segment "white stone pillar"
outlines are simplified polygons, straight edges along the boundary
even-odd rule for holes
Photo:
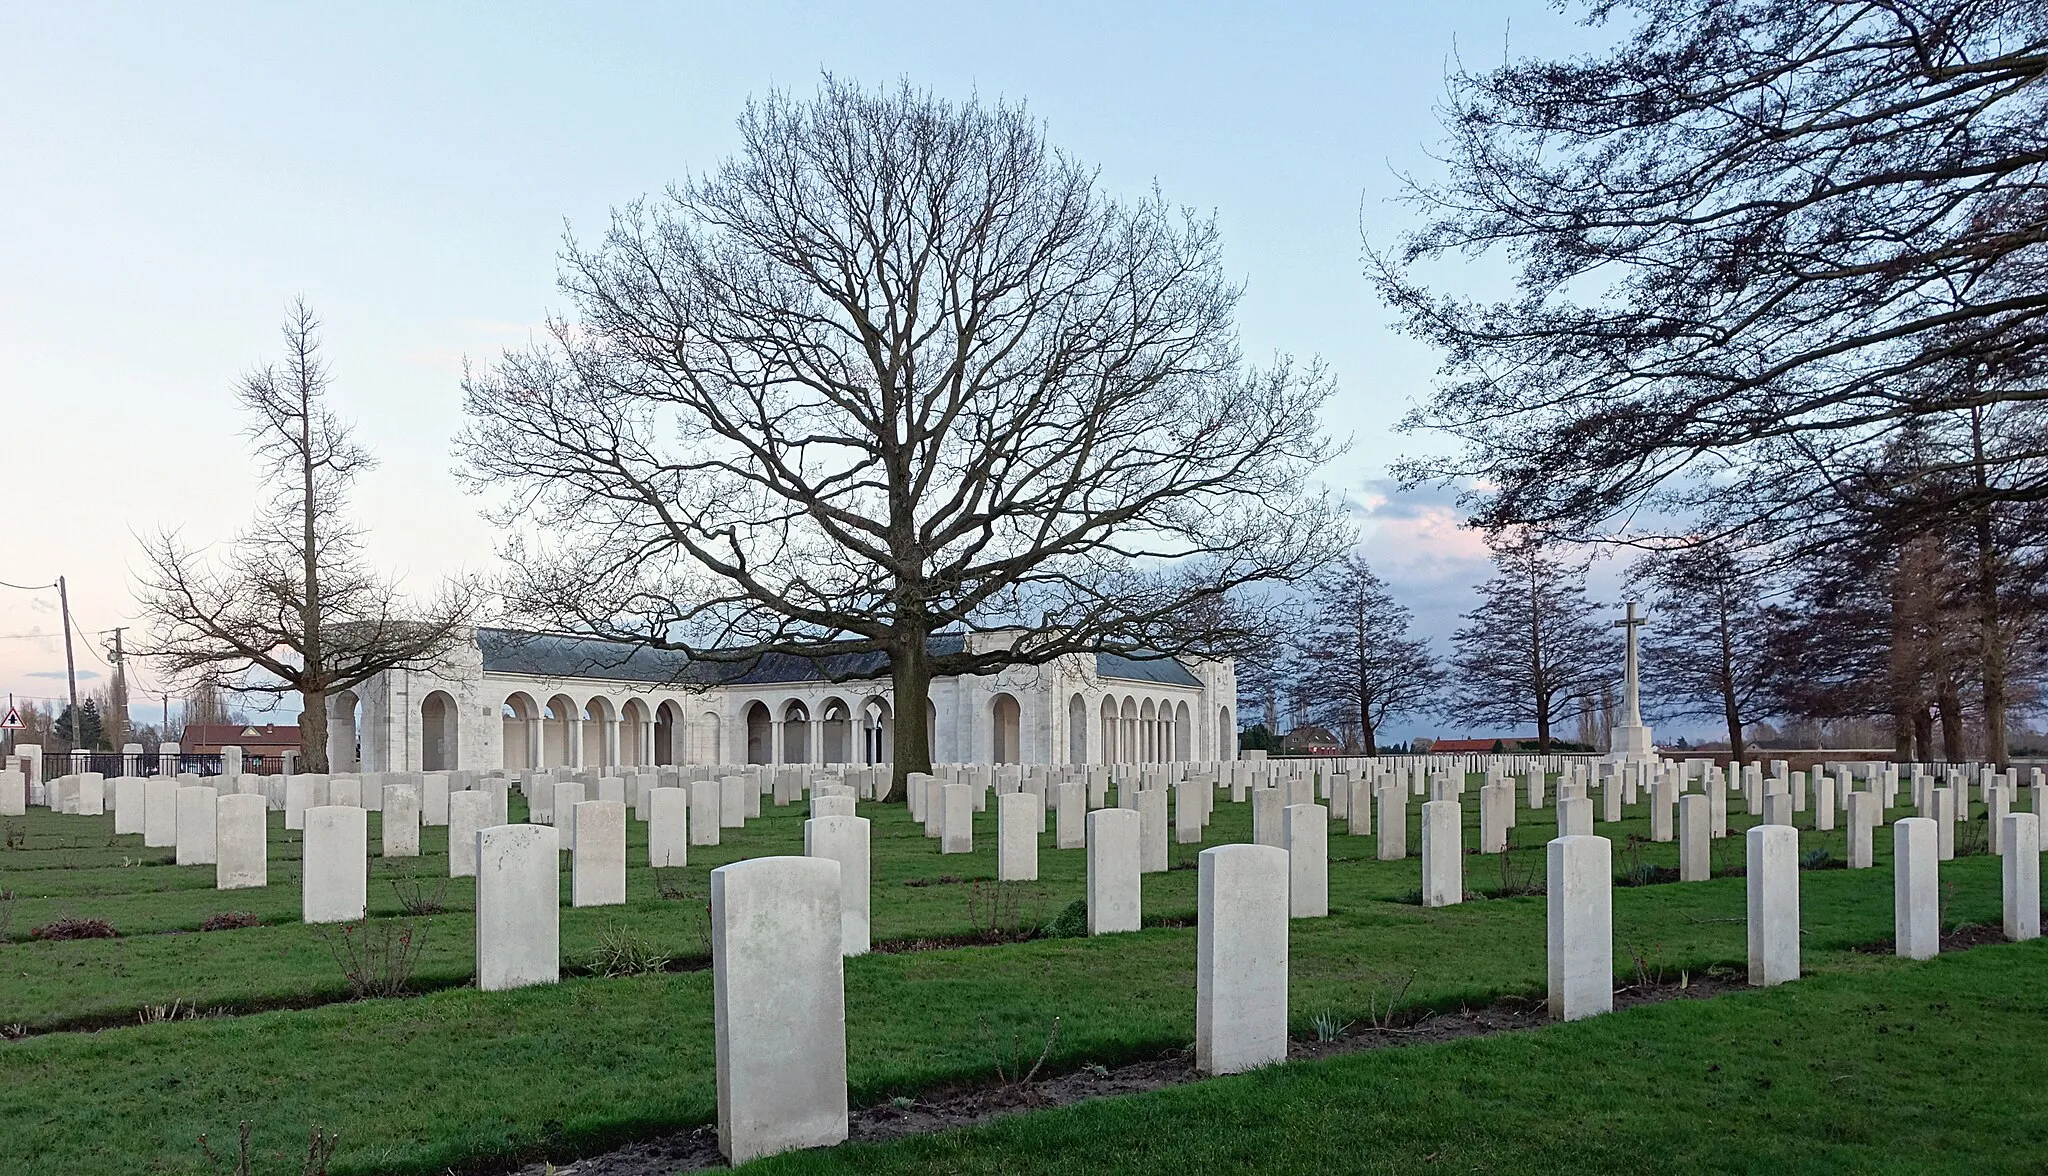
[[[1461,806],[1456,800],[1427,801],[1423,807],[1422,844],[1422,906],[1441,907],[1462,902],[1462,839]]]
[[[384,785],[380,829],[382,857],[418,857],[420,853],[419,818],[419,801],[413,785],[407,784]],[[453,852],[453,844],[451,839],[451,857]]]
[[[1198,901],[1196,1070],[1206,1074],[1229,1074],[1284,1060],[1288,1043],[1289,853],[1268,846],[1231,844],[1205,850],[1198,857]]]
[[[2033,813],[2011,813],[2001,818],[2003,847],[2003,927],[2007,939],[2018,942],[2039,937],[2041,897],[2039,817]]]
[[[1042,807],[1035,795],[1025,792],[1011,792],[997,797],[998,838],[997,875],[999,881],[1036,881],[1038,877],[1038,825],[1042,817]]]
[[[367,814],[362,808],[350,806],[320,806],[306,810],[302,874],[302,921],[309,924],[357,921],[365,917],[367,892]]]
[[[553,984],[559,980],[559,834],[555,828],[533,824],[511,824],[481,829],[476,835],[476,970],[479,990],[501,991],[539,984]]]
[[[844,956],[864,955],[870,950],[870,821],[849,815],[814,816],[804,823],[805,855],[809,857],[830,859],[838,863],[840,870],[841,951]]]
[[[214,808],[216,827],[215,843],[216,889],[260,888],[267,885],[267,804],[261,795],[240,794],[217,798]]]
[[[1898,956],[1924,960],[1939,953],[1939,852],[1937,823],[1932,818],[1904,818],[1894,824],[1895,916],[1895,943]]]
[[[1106,808],[1089,813],[1087,819],[1087,903],[1089,935],[1140,930],[1142,914],[1142,895],[1139,866],[1139,815],[1134,809]]]
[[[1799,846],[1797,829],[1787,824],[1766,824],[1753,827],[1746,834],[1748,981],[1752,986],[1771,986],[1798,979],[1800,972]]]
[[[572,871],[572,907],[623,905],[626,901],[626,817],[623,803],[612,800],[583,801],[574,806]]]
[[[1548,1012],[1554,1020],[1570,1021],[1611,1011],[1613,994],[1611,842],[1606,838],[1591,836],[1562,836],[1547,844],[1547,940]]]
[[[477,873],[477,833],[499,822],[495,795],[490,791],[468,790],[452,794],[449,799],[448,844],[449,845],[449,877],[475,877]],[[388,806],[386,820],[390,820]]]
[[[798,1148],[831,1146],[848,1138],[840,864],[829,858],[768,857],[742,861],[711,871],[716,1078],[720,1151],[732,1165]]]
[[[1314,918],[1327,916],[1329,912],[1328,887],[1328,810],[1320,804],[1291,805],[1284,812],[1284,828],[1289,867],[1289,918]]]

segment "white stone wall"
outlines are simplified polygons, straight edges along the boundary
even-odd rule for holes
[[[455,767],[484,770],[502,767],[601,766],[670,763],[748,763],[750,714],[758,703],[769,715],[765,762],[825,762],[825,713],[836,703],[846,709],[845,760],[863,760],[863,715],[869,700],[880,700],[899,719],[887,678],[842,683],[804,682],[731,685],[698,690],[600,678],[551,679],[483,671],[480,651],[472,643],[429,671],[392,671],[330,698],[330,757],[337,770],[346,770],[347,712],[354,711],[363,771],[422,770],[429,740],[423,709],[434,692],[445,692],[455,708]],[[993,762],[997,753],[997,701],[1006,694],[1017,702],[1014,761],[1027,764],[1068,763],[1078,746],[1089,764],[1107,760],[1100,716],[1106,699],[1119,715],[1117,757],[1136,759],[1135,745],[1153,746],[1152,760],[1235,758],[1234,667],[1228,660],[1194,663],[1198,687],[1099,677],[1092,657],[1069,657],[1043,666],[1013,666],[991,675],[936,678],[930,690],[935,717],[931,754],[937,762]],[[531,714],[544,716],[551,702],[575,717],[509,725],[503,715],[509,699]],[[656,722],[664,712],[677,717],[666,757],[657,745]],[[1153,726],[1123,720],[1125,712],[1151,714]],[[647,717],[636,739],[627,716],[633,712]],[[1178,722],[1159,723],[1162,714],[1177,720],[1183,706],[1187,714],[1184,740]],[[1076,696],[1082,703],[1078,738],[1070,710]],[[785,719],[793,712],[807,716],[792,727]],[[508,747],[508,734],[527,745]]]

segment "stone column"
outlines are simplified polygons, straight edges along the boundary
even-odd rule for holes
[[[1462,903],[1462,839],[1461,806],[1455,800],[1429,801],[1423,805],[1422,849],[1422,906],[1437,907]]]
[[[1137,930],[1141,927],[1142,895],[1139,867],[1139,815],[1134,809],[1106,808],[1089,813],[1087,819],[1087,903],[1089,935],[1095,935]]]
[[[1289,853],[1268,846],[1233,844],[1204,850],[1198,858],[1198,903],[1196,1069],[1208,1075],[1233,1073],[1284,1060],[1287,1051],[1288,983]]]
[[[1547,844],[1547,940],[1548,1012],[1554,1020],[1569,1021],[1608,1012],[1613,1008],[1612,881],[1611,844],[1607,838],[1575,835],[1559,837]]]
[[[1753,826],[1746,834],[1748,981],[1752,986],[1774,986],[1800,977],[1800,933],[1798,831],[1787,823]]]
[[[1939,852],[1937,823],[1932,818],[1904,818],[1894,824],[1895,916],[1895,943],[1898,956],[1924,960],[1939,953]]]
[[[1284,812],[1284,830],[1287,844],[1290,918],[1326,917],[1329,912],[1327,843],[1329,818],[1327,809],[1319,804],[1289,806]]]
[[[1035,881],[1039,878],[1037,825],[1042,818],[1042,805],[1032,793],[1013,792],[997,796],[998,839],[997,858],[997,876],[999,881]]]
[[[2041,897],[2039,816],[2032,813],[2014,813],[2001,817],[2003,847],[2003,927],[2007,939],[2018,942],[2039,937]]]
[[[711,871],[716,1078],[720,1152],[734,1165],[792,1149],[835,1145],[848,1137],[840,865],[828,858],[770,857],[742,861]]]
[[[478,988],[483,991],[501,991],[539,984],[553,984],[559,980],[559,871],[558,830],[544,825],[520,824],[489,827],[476,834],[476,967]]]
[[[838,863],[840,871],[841,952],[845,957],[866,954],[870,948],[870,821],[849,814],[813,817],[804,823],[805,853],[807,857],[830,859]]]

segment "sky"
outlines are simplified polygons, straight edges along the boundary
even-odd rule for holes
[[[354,499],[372,560],[422,591],[446,574],[495,570],[494,532],[453,475],[462,364],[526,342],[567,302],[554,285],[565,230],[596,234],[612,208],[715,165],[738,145],[733,123],[748,97],[779,88],[808,94],[827,71],[852,80],[1027,101],[1057,146],[1100,167],[1104,189],[1136,198],[1156,183],[1169,200],[1217,214],[1230,271],[1246,286],[1238,320],[1247,357],[1322,356],[1340,381],[1326,424],[1352,446],[1322,477],[1354,505],[1366,554],[1431,636],[1447,637],[1486,571],[1484,547],[1444,492],[1397,493],[1386,478],[1392,459],[1441,442],[1397,433],[1394,424],[1430,386],[1436,357],[1396,332],[1361,274],[1362,240],[1387,243],[1412,220],[1397,198],[1404,172],[1433,176],[1438,104],[1450,64],[1570,51],[1605,39],[1539,3],[1080,4],[739,4],[0,5],[0,450],[11,541],[0,545],[0,583],[35,587],[65,576],[77,625],[80,692],[103,680],[105,631],[142,624],[132,591],[141,536],[172,528],[197,545],[225,541],[248,519],[257,484],[231,394],[237,376],[278,355],[278,328],[290,300],[303,295],[320,315],[335,382],[329,398],[379,460]],[[65,692],[55,592],[0,588],[0,691],[47,700]],[[131,660],[138,721],[159,715],[158,675]]]

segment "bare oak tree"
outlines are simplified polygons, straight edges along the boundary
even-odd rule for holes
[[[217,559],[209,560],[171,531],[146,538],[141,602],[151,625],[141,655],[155,659],[172,678],[225,690],[302,697],[301,754],[304,771],[327,770],[327,697],[387,670],[425,666],[463,639],[481,600],[472,581],[450,580],[428,602],[410,603],[395,582],[376,575],[363,562],[359,530],[345,519],[348,487],[374,459],[351,439],[351,429],[324,403],[331,376],[319,353],[318,320],[301,300],[293,305],[284,326],[285,361],[251,372],[239,384],[236,397],[252,419],[246,431],[270,493],[253,522]]]
[[[1714,719],[1725,724],[1733,759],[1746,758],[1746,729],[1768,713],[1775,700],[1776,665],[1771,652],[1779,626],[1769,606],[1764,575],[1742,552],[1713,543],[1661,553],[1642,560],[1634,570],[1634,578],[1649,590],[1653,621],[1642,637],[1643,689],[1649,708],[1662,717]]]
[[[618,212],[601,243],[567,245],[562,282],[579,312],[540,347],[511,355],[467,380],[466,464],[474,479],[513,490],[505,522],[547,540],[513,545],[508,606],[532,624],[732,661],[790,652],[842,673],[846,655],[885,655],[899,716],[923,714],[932,675],[982,673],[1078,653],[1230,655],[1270,626],[1246,588],[1305,575],[1327,557],[1337,530],[1332,509],[1306,478],[1330,453],[1316,416],[1332,385],[1320,368],[1246,368],[1233,333],[1237,290],[1223,275],[1215,224],[1152,198],[1123,204],[1098,193],[1094,173],[1048,147],[1040,126],[1014,105],[946,102],[908,88],[872,93],[829,78],[808,102],[779,93],[746,108],[740,152],[714,171]],[[930,765],[925,723],[894,723],[897,773]],[[935,645],[941,631],[972,639]]]
[[[1497,574],[1479,587],[1481,603],[1465,616],[1468,623],[1454,634],[1456,682],[1452,710],[1468,723],[1535,724],[1540,752],[1548,753],[1554,724],[1613,680],[1621,660],[1620,644],[1610,627],[1594,615],[1599,606],[1586,598],[1584,564],[1567,564],[1533,541],[1500,539],[1492,545]]]
[[[1366,756],[1378,756],[1377,731],[1393,716],[1427,709],[1439,695],[1439,669],[1426,641],[1409,636],[1413,614],[1394,599],[1366,560],[1354,552],[1341,557],[1316,578],[1311,588],[1308,624],[1294,644],[1298,672],[1314,698],[1317,715],[1330,725],[1357,726]]]

